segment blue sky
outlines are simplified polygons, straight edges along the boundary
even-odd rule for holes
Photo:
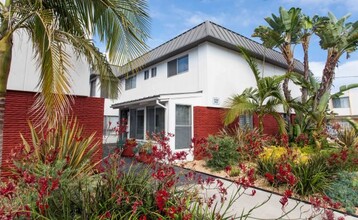
[[[349,21],[358,21],[358,0],[148,0],[149,12],[151,19],[151,27],[150,38],[147,42],[151,49],[167,41],[206,20],[212,21],[236,32],[251,38],[254,28],[260,25],[265,25],[264,18],[270,16],[271,13],[278,14],[279,7],[282,6],[288,9],[291,7],[300,7],[305,14],[312,16],[316,14],[321,15],[326,15],[329,11],[334,13],[338,18],[350,13]],[[358,83],[358,52],[354,52],[350,59],[346,60],[343,55],[336,75],[338,83],[340,76],[345,82],[348,79],[344,76],[354,76],[349,78],[351,83],[353,79]],[[322,70],[326,56],[326,52],[320,49],[317,38],[313,38],[311,43],[310,54],[310,58],[311,68],[314,73],[319,76]],[[302,53],[299,46],[295,51],[295,57],[302,60]],[[251,39],[259,41],[256,37]]]

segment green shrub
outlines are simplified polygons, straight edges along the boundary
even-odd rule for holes
[[[207,166],[215,170],[221,170],[225,169],[225,167],[233,165],[237,163],[239,158],[239,154],[237,150],[237,144],[234,139],[234,138],[227,136],[220,137],[210,136],[208,139],[209,146],[209,150],[211,155],[211,157],[207,162]]]
[[[328,189],[324,192],[332,199],[336,201],[338,201],[346,208],[347,212],[353,214],[355,213],[355,209],[358,205],[358,173],[356,172],[348,173],[350,172],[343,172],[339,174],[338,173],[338,178],[333,181],[330,185],[329,189]]]
[[[298,180],[294,187],[297,194],[304,195],[308,195],[316,193],[323,192],[329,186],[330,178],[333,174],[327,166],[326,158],[318,155],[314,155],[305,163],[301,163],[293,164],[292,171]]]

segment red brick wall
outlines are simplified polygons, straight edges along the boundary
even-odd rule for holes
[[[20,133],[23,134],[27,139],[30,136],[27,121],[29,118],[31,113],[29,111],[30,108],[35,99],[34,97],[35,93],[30,92],[12,91],[7,91],[5,112],[4,131],[4,135],[2,167],[6,170],[11,165],[10,158],[11,149],[17,146],[21,143]],[[104,99],[100,98],[86,97],[78,96],[74,97],[75,103],[72,107],[72,114],[77,116],[79,123],[84,127],[84,135],[88,135],[94,132],[97,132],[95,138],[102,143],[103,127],[104,103]],[[101,146],[94,159],[96,162],[102,158],[102,148]],[[6,176],[8,172],[2,172],[1,175]]]
[[[270,115],[265,115],[263,119],[264,129],[264,134],[272,135],[276,136],[275,135],[279,134],[279,130],[278,125],[274,117]],[[259,121],[258,123],[258,118],[256,114],[254,114],[253,119],[253,123],[255,128],[256,126],[258,129]]]
[[[206,138],[207,136],[217,134],[223,126],[223,121],[224,109],[220,108],[203,107],[199,106],[195,106],[194,109],[194,137],[197,138]]]
[[[205,138],[210,135],[217,134],[223,126],[223,118],[225,109],[220,108],[216,108],[196,106],[194,108],[194,137],[199,138]],[[273,116],[267,114],[264,118],[264,133],[272,135],[277,135],[279,131],[277,123]],[[258,118],[255,113],[253,120],[254,127],[258,127]]]

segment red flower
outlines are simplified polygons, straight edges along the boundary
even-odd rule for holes
[[[256,190],[253,189],[251,195],[252,196],[254,196],[256,194]]]
[[[282,208],[286,206],[288,202],[288,198],[285,196],[283,196],[280,200],[279,202],[282,204]]]
[[[271,173],[266,173],[265,176],[267,180],[271,183],[273,183],[275,178],[274,175],[270,174]]]
[[[59,188],[59,180],[57,177],[56,179],[52,181],[51,190],[51,191],[55,190]]]
[[[145,215],[141,215],[139,219],[140,220],[147,220],[147,217]]]
[[[225,172],[228,173],[230,173],[232,169],[231,166],[226,166],[225,168]]]
[[[15,187],[14,183],[10,182],[4,187],[0,188],[0,195],[4,196],[8,198],[11,198],[12,196],[15,192]]]
[[[156,198],[155,196],[156,203],[160,211],[164,211],[163,210],[165,206],[165,204],[169,197],[169,193],[165,190],[160,190],[156,192]]]
[[[292,191],[289,189],[285,191],[284,194],[285,197],[292,197]]]

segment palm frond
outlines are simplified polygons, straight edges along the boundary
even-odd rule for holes
[[[224,122],[225,125],[228,125],[235,121],[240,115],[249,114],[253,114],[257,108],[256,104],[252,102],[244,95],[233,95],[229,100],[226,105],[228,108],[225,115]]]
[[[31,31],[31,37],[36,54],[37,63],[40,71],[40,79],[38,86],[41,92],[37,96],[37,98],[33,106],[34,114],[40,124],[52,123],[56,124],[61,117],[68,113],[71,107],[73,97],[66,95],[71,93],[70,81],[68,72],[71,67],[69,56],[65,50],[62,42],[53,32],[54,22],[52,10],[40,10],[36,14],[28,24]]]

